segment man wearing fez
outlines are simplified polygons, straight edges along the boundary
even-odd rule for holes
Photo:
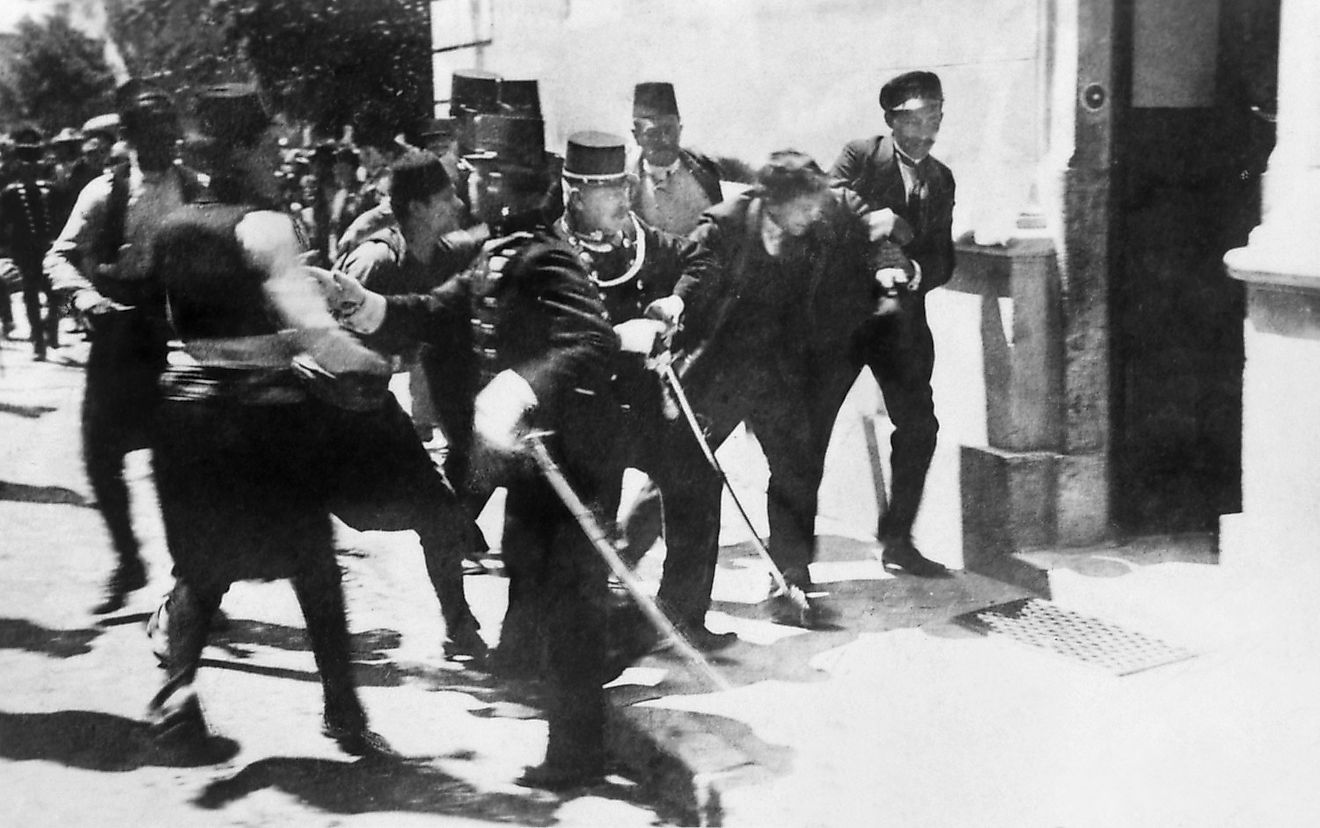
[[[659,376],[645,365],[658,336],[667,341],[675,335],[687,302],[693,299],[716,263],[713,255],[699,244],[652,227],[630,210],[634,182],[628,172],[624,138],[600,132],[582,132],[570,136],[562,175],[565,213],[555,224],[556,234],[576,249],[601,294],[624,349],[615,368],[615,391],[624,408],[624,461],[659,481],[661,490],[676,502],[686,497],[690,489],[681,475],[685,470],[670,464],[672,442],[684,442],[689,450],[698,450],[685,422],[666,419]],[[659,596],[680,632],[700,649],[714,649],[734,642],[732,634],[716,635],[705,628],[704,609],[683,601],[682,589],[671,595],[672,588],[691,574],[672,572]],[[690,542],[680,526],[672,541],[679,546]],[[671,559],[676,566],[681,557],[677,552]]]
[[[853,333],[874,308],[878,297],[871,274],[872,247],[865,223],[828,187],[828,178],[811,158],[792,149],[772,153],[754,188],[709,210],[690,238],[710,248],[721,264],[687,312],[676,364],[693,407],[706,425],[706,438],[717,449],[741,421],[753,427],[771,470],[767,491],[770,554],[790,587],[812,593],[809,566],[814,556],[817,500],[831,425],[852,381],[846,376]],[[686,483],[682,500],[664,489],[667,557],[660,593],[693,615],[704,615],[710,602],[720,526],[721,482],[694,444],[674,442],[671,451],[675,479]],[[820,620],[814,598],[808,612],[801,612],[786,594],[772,592],[770,610],[778,622],[813,625]]]
[[[892,438],[892,498],[877,528],[884,564],[922,578],[947,576],[947,568],[924,557],[912,542],[911,529],[918,511],[938,432],[931,385],[935,348],[926,315],[925,295],[950,280],[955,262],[951,230],[955,185],[950,169],[929,154],[941,128],[943,97],[940,79],[933,72],[917,71],[901,74],[884,85],[878,99],[891,133],[848,142],[830,173],[832,185],[844,191],[850,199],[860,199],[859,211],[902,251],[894,268],[877,272],[885,289],[898,293],[892,312],[870,320],[865,328],[860,355],[851,368],[853,377],[863,364],[869,366],[879,384],[894,431]]]
[[[46,360],[47,347],[58,347],[58,304],[52,300],[50,284],[42,268],[42,258],[56,231],[60,204],[56,188],[42,173],[43,148],[41,135],[35,128],[25,127],[13,132],[15,167],[15,178],[0,191],[0,254],[11,260],[20,274],[24,304],[29,325],[34,360]],[[46,318],[42,316],[43,296],[48,306]],[[8,290],[3,298],[8,302]]]
[[[673,85],[665,82],[646,82],[635,85],[632,133],[641,151],[632,169],[637,182],[633,194],[633,210],[652,226],[670,233],[686,235],[695,228],[702,213],[709,207],[722,201],[719,167],[710,158],[680,146],[682,128]],[[660,495],[654,483],[646,482],[632,502],[625,505],[621,522],[626,553],[638,559],[653,546],[661,531],[662,515]]]
[[[618,462],[612,447],[618,416],[610,395],[610,379],[618,342],[595,287],[574,249],[526,218],[534,215],[547,186],[543,126],[539,120],[481,114],[474,121],[471,188],[472,210],[498,233],[469,272],[424,295],[383,297],[340,278],[337,303],[348,328],[394,341],[427,341],[463,364],[464,383],[446,387],[446,394],[466,400],[472,449],[470,479],[477,489],[507,485],[504,549],[513,593],[525,592],[538,602],[547,635],[551,696],[546,760],[519,779],[521,784],[557,790],[597,782],[605,770],[605,698],[603,693],[607,568],[576,521],[546,481],[522,455],[526,430],[545,431],[548,446],[582,500],[604,516],[617,507]]]
[[[277,144],[256,90],[248,85],[220,83],[198,94],[196,118],[211,187],[205,200],[178,208],[162,220],[153,240],[150,277],[160,285],[170,309],[170,325],[184,347],[161,377],[162,399],[151,445],[163,520],[176,581],[169,598],[165,682],[150,704],[159,743],[190,753],[207,746],[207,729],[193,684],[215,612],[232,582],[290,578],[304,618],[324,693],[324,732],[352,755],[388,753],[388,745],[368,729],[366,714],[354,687],[340,571],[334,553],[330,515],[343,475],[366,470],[344,467],[351,455],[338,413],[379,412],[388,393],[389,363],[336,325],[316,284],[300,264],[301,245],[290,217],[278,209]]]
[[[648,223],[663,230],[682,235],[692,231],[704,210],[722,200],[719,168],[712,159],[680,146],[682,128],[673,85],[665,82],[644,82],[635,86],[633,112],[633,135],[640,149],[640,156],[633,171],[639,182],[634,204],[636,212]]]
[[[123,606],[128,593],[145,585],[146,574],[130,519],[128,491],[123,478],[123,459],[127,452],[148,446],[146,429],[157,401],[157,378],[165,363],[169,333],[160,286],[151,276],[151,243],[160,221],[202,191],[194,173],[175,164],[175,143],[181,132],[173,103],[162,88],[135,78],[118,87],[117,97],[122,133],[130,148],[130,160],[93,180],[80,193],[68,221],[46,255],[45,266],[54,287],[88,323],[92,332],[82,419],[83,456],[91,486],[119,559],[97,612],[112,612]]]

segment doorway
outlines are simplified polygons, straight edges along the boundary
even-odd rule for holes
[[[1273,145],[1279,0],[1123,0],[1117,22],[1118,109],[1116,113],[1111,297],[1113,418],[1113,507],[1119,529],[1130,534],[1213,530],[1221,514],[1241,511],[1241,444],[1244,293],[1241,285],[1224,274],[1221,258],[1228,249],[1243,245],[1260,219],[1260,181]]]

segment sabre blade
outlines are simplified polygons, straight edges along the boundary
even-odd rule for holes
[[[700,675],[719,690],[731,690],[731,686],[690,643],[659,608],[618,554],[608,536],[591,510],[579,497],[548,450],[544,440],[545,433],[533,433],[526,436],[533,457],[545,478],[562,502],[566,506],[613,574],[617,578],[663,638],[672,641],[679,652]]]

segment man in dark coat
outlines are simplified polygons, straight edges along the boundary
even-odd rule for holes
[[[931,385],[935,348],[926,315],[925,295],[951,278],[955,261],[951,230],[955,183],[950,169],[929,154],[941,126],[944,99],[940,82],[934,73],[917,71],[897,76],[882,88],[879,99],[892,134],[848,142],[830,173],[833,185],[843,190],[874,227],[888,228],[888,238],[902,247],[897,269],[905,271],[908,281],[892,311],[869,321],[852,375],[867,364],[879,383],[894,430],[892,438],[892,497],[877,527],[885,564],[923,578],[948,575],[945,567],[924,557],[913,543],[911,532],[920,504],[938,432]]]
[[[691,237],[713,251],[722,266],[717,278],[708,280],[687,313],[676,363],[695,412],[707,423],[706,438],[716,449],[741,421],[751,425],[766,455],[771,474],[767,494],[770,553],[789,585],[810,593],[817,497],[831,425],[852,381],[846,376],[856,331],[876,306],[877,292],[871,271],[871,246],[866,225],[828,186],[827,178],[813,160],[798,151],[775,152],[760,173],[757,187],[708,211]],[[668,605],[688,617],[703,617],[708,608],[718,549],[721,482],[700,453],[676,443],[671,462],[687,485],[665,493],[667,559],[660,592]],[[814,613],[797,613],[786,595],[773,595],[775,617],[795,623],[814,622]]]
[[[383,297],[340,279],[337,303],[348,328],[394,342],[424,341],[462,361],[464,368],[449,375],[464,380],[444,390],[468,401],[474,435],[470,485],[479,489],[507,485],[504,551],[512,589],[537,595],[548,636],[548,662],[552,692],[546,762],[527,771],[521,783],[557,790],[598,781],[605,769],[605,700],[603,692],[607,569],[584,532],[544,479],[521,457],[527,428],[548,431],[547,444],[578,494],[601,516],[617,508],[617,481],[622,471],[613,447],[618,417],[610,392],[610,375],[618,343],[595,287],[573,249],[541,227],[529,225],[510,235],[494,238],[470,271],[427,294]],[[524,215],[542,198],[547,186],[543,125],[538,119],[482,115],[475,118],[470,186],[473,210],[496,229],[509,217]],[[470,349],[444,351],[466,341]]]

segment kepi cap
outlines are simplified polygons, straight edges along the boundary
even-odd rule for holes
[[[613,181],[626,177],[626,142],[621,136],[597,131],[583,131],[572,134],[568,140],[562,173],[565,178],[581,181]]]
[[[520,79],[516,80],[501,80],[498,85],[498,102],[500,114],[516,117],[541,118],[541,111],[538,80],[533,79]]]
[[[544,121],[532,118],[518,118],[493,114],[479,114],[474,119],[472,150],[464,156],[473,161],[488,161],[539,170],[544,169],[546,162],[544,139]]]
[[[451,79],[450,112],[454,118],[463,113],[496,113],[500,107],[498,103],[500,76],[494,73],[477,69],[467,69],[453,72]]]

